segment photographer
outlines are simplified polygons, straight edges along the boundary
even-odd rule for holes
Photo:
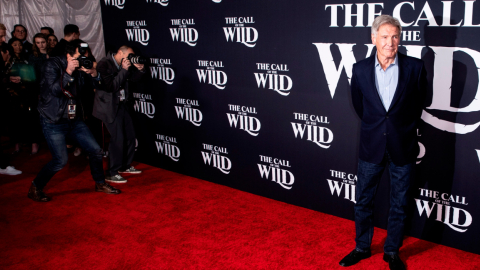
[[[132,95],[132,83],[140,80],[145,73],[144,68],[144,64],[136,63],[132,64],[130,59],[139,60],[146,60],[135,58],[132,49],[126,46],[121,46],[115,54],[108,53],[98,64],[97,68],[105,84],[105,90],[97,89],[95,99],[93,111],[93,115],[103,121],[107,128],[111,136],[109,147],[109,165],[106,173],[107,175],[106,181],[121,183],[128,182],[118,173],[126,173],[137,174],[142,172],[131,166],[135,150],[135,133],[132,120],[127,103]]]
[[[67,43],[64,55],[48,59],[42,69],[42,75],[40,85],[40,95],[38,107],[43,132],[52,155],[52,160],[46,165],[42,169],[32,183],[27,196],[35,201],[46,202],[52,200],[44,194],[43,189],[50,179],[61,169],[66,165],[68,158],[65,137],[70,137],[77,141],[82,148],[89,154],[89,158],[91,173],[95,183],[95,191],[111,194],[119,194],[120,190],[116,189],[105,182],[102,160],[102,150],[96,142],[83,120],[83,108],[80,98],[85,87],[89,84],[99,90],[103,86],[100,76],[95,68],[93,68],[93,63],[84,56],[87,44],[77,40]]]

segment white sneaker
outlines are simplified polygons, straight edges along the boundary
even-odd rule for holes
[[[12,166],[7,166],[6,169],[0,169],[0,174],[9,175],[17,175],[22,174],[22,171],[20,171],[16,169]]]

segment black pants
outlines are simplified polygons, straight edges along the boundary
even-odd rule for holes
[[[6,167],[10,165],[9,162],[9,155],[7,155],[4,151],[3,147],[0,144],[0,169],[6,169]],[[0,137],[3,135],[4,125],[0,125]]]
[[[104,144],[104,140],[102,127],[103,123],[102,121],[90,115],[86,118],[85,122],[89,128],[93,135],[95,139],[102,149],[103,149]]]
[[[111,136],[109,146],[109,165],[105,175],[109,176],[117,175],[119,170],[124,170],[129,168],[133,160],[135,149],[135,133],[131,116],[124,105],[120,103],[115,120],[111,123],[105,123],[106,126]]]

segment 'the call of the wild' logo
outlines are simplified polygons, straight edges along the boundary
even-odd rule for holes
[[[261,63],[256,63],[257,68],[259,72],[254,73],[258,88],[267,88],[275,91],[279,94],[283,96],[288,96],[293,85],[293,82],[291,78],[283,73],[289,72],[287,64]]]
[[[179,106],[175,106],[175,109],[178,119],[182,119],[190,122],[194,125],[196,126],[200,126],[203,119],[203,115],[201,111],[198,109],[193,107],[198,107],[200,106],[198,100],[193,100],[181,98],[176,98],[176,101]]]
[[[120,9],[124,9],[124,5],[126,0],[105,0],[105,5],[108,6],[114,6]]]
[[[255,107],[251,107],[231,104],[228,104],[228,108],[233,113],[227,113],[228,120],[231,127],[240,129],[245,131],[249,134],[253,136],[257,136],[261,128],[261,124],[260,120],[256,117],[257,111]]]
[[[150,38],[150,34],[148,30],[145,28],[147,24],[145,20],[141,20],[143,21],[127,21],[127,27],[132,27],[130,28],[125,29],[126,31],[128,41],[134,41],[139,43],[145,46],[147,46]]]
[[[152,98],[150,94],[137,93],[133,93],[133,96],[135,100],[134,106],[134,110],[145,115],[149,118],[154,118],[155,110],[155,105],[151,102]]]
[[[472,216],[464,207],[468,205],[468,203],[465,197],[437,191],[421,188],[419,188],[419,198],[415,198],[417,209],[420,217],[424,215],[428,218],[435,218],[436,221],[441,222],[457,232],[466,232],[468,228],[472,223]]]
[[[223,71],[218,69],[224,68],[223,61],[218,61],[198,60],[199,67],[196,71],[200,83],[205,83],[210,84],[221,90],[225,89],[228,78],[227,79],[227,74]]]
[[[175,72],[171,66],[172,64],[171,59],[155,58],[150,58],[150,71],[152,78],[153,79],[157,79],[162,81],[169,85],[173,84],[173,80],[175,79]]]
[[[170,28],[170,33],[173,41],[176,42],[182,42],[187,44],[190,46],[196,46],[199,36],[198,31],[194,28],[193,27],[195,24],[194,19],[171,19],[172,26],[178,26],[178,28]]]
[[[232,167],[232,161],[227,157],[228,153],[227,148],[203,143],[202,145],[204,151],[201,152],[205,165],[209,165],[214,167],[221,171],[221,172],[225,174],[229,174]]]
[[[255,47],[256,43],[258,39],[258,31],[253,27],[246,25],[251,25],[255,23],[254,18],[252,17],[226,17],[225,19],[228,26],[223,28],[227,43],[228,42],[236,42],[241,43],[250,48]],[[234,25],[233,27],[229,25]]]
[[[155,142],[158,153],[167,156],[171,159],[176,162],[178,162],[180,157],[180,151],[179,147],[175,145],[177,143],[177,139],[174,137],[164,135],[156,134],[156,138],[157,140]]]
[[[328,149],[334,138],[333,132],[329,128],[319,125],[324,125],[329,124],[328,118],[325,116],[320,116],[294,112],[294,119],[298,121],[302,121],[305,123],[291,122],[295,138],[305,139],[314,143],[318,146],[322,148]]]
[[[283,168],[291,168],[290,163],[288,160],[281,159],[277,158],[273,158],[268,156],[263,155],[259,155],[261,163],[257,164],[261,178],[266,178],[264,179],[270,180],[278,184],[283,188],[288,190],[292,189],[295,179],[293,173],[288,170]]]

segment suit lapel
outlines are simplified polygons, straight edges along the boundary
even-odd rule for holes
[[[395,107],[395,105],[404,91],[406,86],[407,81],[408,83],[410,73],[410,69],[408,64],[409,63],[405,61],[405,56],[399,53],[398,54],[398,65],[399,74],[397,86],[395,93],[390,106],[389,110],[389,112],[394,105]]]
[[[370,57],[370,63],[366,66],[370,67],[366,70],[366,76],[368,85],[368,89],[375,92],[371,94],[377,97],[376,99],[378,104],[376,104],[385,110],[385,108],[382,101],[377,89],[376,85],[375,70],[375,60],[376,54],[372,54],[374,55]]]

